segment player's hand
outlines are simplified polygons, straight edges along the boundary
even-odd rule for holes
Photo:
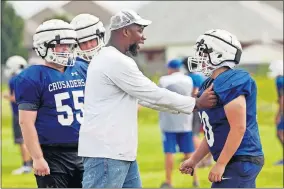
[[[8,92],[3,92],[3,98],[9,100],[9,96],[10,97]]]
[[[202,94],[199,98],[196,99],[196,107],[199,109],[210,108],[214,107],[217,103],[217,97],[214,91],[213,90],[213,82]]]
[[[224,172],[225,168],[225,165],[224,165],[217,163],[212,167],[212,168],[209,174],[208,178],[210,182],[220,182],[222,180],[222,176]]]
[[[191,159],[193,158],[188,158],[190,159],[185,160],[181,165],[179,169],[182,174],[191,174],[189,175],[193,176],[194,170],[195,166],[196,168],[196,163]]]
[[[51,174],[50,173],[50,169],[47,162],[46,161],[43,157],[42,158],[36,159],[33,160],[33,164],[34,174],[39,176],[43,176]]]

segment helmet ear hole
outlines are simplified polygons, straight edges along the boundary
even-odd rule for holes
[[[220,54],[216,57],[219,58],[223,57],[222,56],[222,54]]]

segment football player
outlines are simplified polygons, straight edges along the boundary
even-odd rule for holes
[[[242,48],[240,43],[236,37],[227,31],[218,29],[214,29],[206,32],[198,38],[195,47],[196,52],[194,58],[189,59],[189,70],[202,72],[209,77],[202,85],[198,96],[202,94],[206,88],[213,83],[213,88],[218,98],[218,102],[215,108],[199,110],[199,114],[203,123],[203,128],[205,132],[205,136],[196,152],[187,160],[181,165],[180,170],[183,173],[192,174],[197,163],[209,153],[210,150],[216,163],[212,168],[209,174],[208,178],[212,183],[212,188],[230,188],[247,187],[251,188],[255,187],[255,181],[264,164],[264,157],[258,129],[256,103],[257,87],[255,82],[246,71],[234,69],[240,62],[242,52]]]
[[[77,57],[77,61],[79,61],[84,62],[88,67],[88,65],[91,61],[93,57],[104,45],[105,28],[104,28],[103,24],[98,17],[88,14],[80,14],[75,17],[72,20],[70,24],[73,25],[74,28],[77,34],[77,40],[79,45],[77,46],[75,50]]]
[[[23,141],[23,139],[21,129],[19,123],[18,107],[15,101],[15,96],[14,92],[15,88],[14,82],[17,75],[27,67],[27,62],[23,57],[16,55],[8,58],[4,72],[5,76],[10,79],[9,80],[9,93],[4,95],[4,98],[10,101],[11,106],[12,110],[12,116],[13,120],[12,122],[13,126],[13,130],[14,140],[15,144],[19,144],[22,158],[23,162],[23,165],[19,168],[15,170],[11,171],[13,175],[17,175],[25,173],[28,173],[32,171],[32,161],[30,156]]]
[[[37,29],[33,37],[33,45],[37,55],[45,60],[45,65],[32,65],[17,76],[15,83],[16,87],[15,94],[19,110],[19,118],[24,140],[33,160],[33,166],[38,188],[54,187],[67,188],[75,188],[82,187],[83,163],[81,157],[77,156],[78,148],[78,139],[80,126],[83,121],[83,114],[84,92],[86,76],[80,62],[75,64],[74,49],[77,43],[77,36],[73,26],[66,22],[57,19],[53,19],[42,23]]]
[[[277,60],[279,61],[274,61],[270,64],[269,68],[271,72],[270,73],[272,77],[275,77],[276,86],[278,97],[278,102],[277,100],[279,107],[275,118],[275,122],[277,126],[277,136],[283,148],[284,140],[284,127],[283,108],[284,99],[283,94],[284,86],[283,67],[283,60]],[[283,159],[275,163],[275,165],[283,165]]]

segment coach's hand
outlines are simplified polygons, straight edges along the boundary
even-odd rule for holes
[[[50,169],[47,162],[46,161],[43,157],[42,158],[36,159],[33,160],[33,164],[34,174],[39,176],[43,176],[51,174],[50,173]]]
[[[222,176],[224,173],[225,167],[226,166],[218,163],[217,162],[211,170],[209,174],[208,178],[210,182],[218,182],[222,181]]]
[[[194,169],[196,165],[197,164],[193,161],[192,160],[190,157],[189,159],[185,160],[182,164],[179,169],[182,174],[190,174],[192,177],[194,173]]]
[[[200,97],[196,99],[196,108],[198,109],[211,108],[215,106],[216,106],[217,102],[217,97],[214,91],[213,90],[213,84],[211,84],[210,87],[209,87],[204,91]]]

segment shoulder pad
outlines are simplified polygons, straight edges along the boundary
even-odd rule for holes
[[[43,69],[46,67],[42,65],[33,65],[29,67],[22,71],[18,76],[19,76],[26,79],[27,80],[31,80],[36,82],[38,81],[42,81],[43,77],[44,77],[44,73],[47,71]]]
[[[218,92],[222,92],[227,90],[232,89],[244,84],[250,80],[251,78],[249,73],[243,70],[229,70],[219,75],[214,81],[214,91],[218,93]]]
[[[74,67],[75,69],[84,75],[84,77],[86,77],[89,64],[90,63],[85,62],[87,61],[81,60],[76,60]]]
[[[240,70],[229,70],[218,76],[214,82],[214,86],[213,88],[218,97],[220,102],[225,105],[226,104],[230,102],[234,99],[241,95],[245,95],[246,96],[256,92],[256,87],[255,83],[251,77],[250,76],[248,72]]]
[[[77,59],[75,63],[75,65],[89,65],[89,63],[83,60],[79,59]]]

